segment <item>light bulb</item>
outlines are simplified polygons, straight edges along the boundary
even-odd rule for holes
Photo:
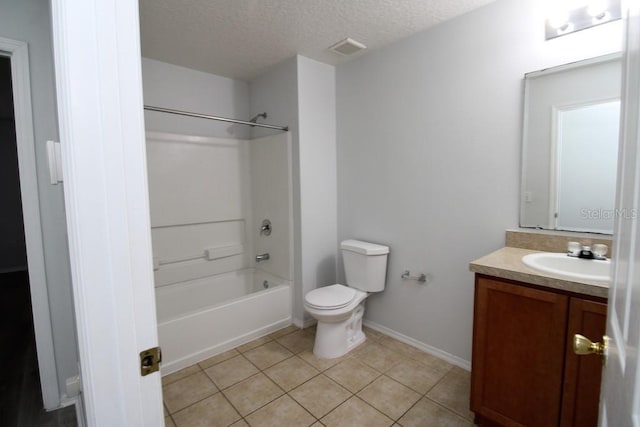
[[[589,3],[587,8],[587,12],[590,16],[594,18],[601,19],[605,16],[609,5],[607,0],[594,0]]]
[[[556,30],[558,35],[568,34],[573,32],[575,29],[574,25],[572,23],[568,22],[567,22]]]
[[[555,9],[549,17],[548,20],[550,26],[557,29],[566,26],[569,20],[569,15],[567,11],[560,9]]]

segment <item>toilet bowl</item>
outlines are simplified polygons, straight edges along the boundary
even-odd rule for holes
[[[313,351],[316,356],[323,358],[334,358],[342,356],[364,342],[366,338],[362,330],[362,321],[365,309],[365,300],[370,292],[379,292],[384,289],[386,272],[386,265],[389,248],[385,246],[354,240],[346,240],[341,243],[347,281],[348,286],[336,284],[315,289],[306,294],[304,305],[307,312],[318,321],[315,342]]]
[[[316,356],[324,358],[333,358],[342,356],[366,340],[362,328],[362,319],[364,312],[364,302],[368,293],[339,284],[316,289],[308,293],[305,297],[305,310],[317,320],[316,338],[313,351]]]

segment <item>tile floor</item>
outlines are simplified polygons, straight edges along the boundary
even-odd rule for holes
[[[366,327],[367,341],[346,356],[336,359],[318,359],[312,353],[315,329],[302,330],[291,326],[164,377],[162,381],[165,407],[165,422],[167,426],[272,426],[276,427],[303,426],[473,426],[473,416],[469,409],[469,373],[444,361]]]

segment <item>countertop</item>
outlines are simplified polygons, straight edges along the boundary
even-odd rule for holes
[[[534,250],[509,247],[505,247],[480,258],[470,263],[470,270],[473,272],[496,277],[518,281],[572,293],[603,298],[607,298],[609,286],[601,283],[583,280],[568,280],[560,276],[542,272],[530,268],[522,263],[521,258],[528,254],[542,252]]]

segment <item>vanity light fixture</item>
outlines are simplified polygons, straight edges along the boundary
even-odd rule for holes
[[[620,0],[591,0],[587,4],[569,9],[566,5],[564,9],[556,3],[556,9],[549,16],[546,21],[546,40],[548,40],[595,26],[621,19],[621,11]]]

